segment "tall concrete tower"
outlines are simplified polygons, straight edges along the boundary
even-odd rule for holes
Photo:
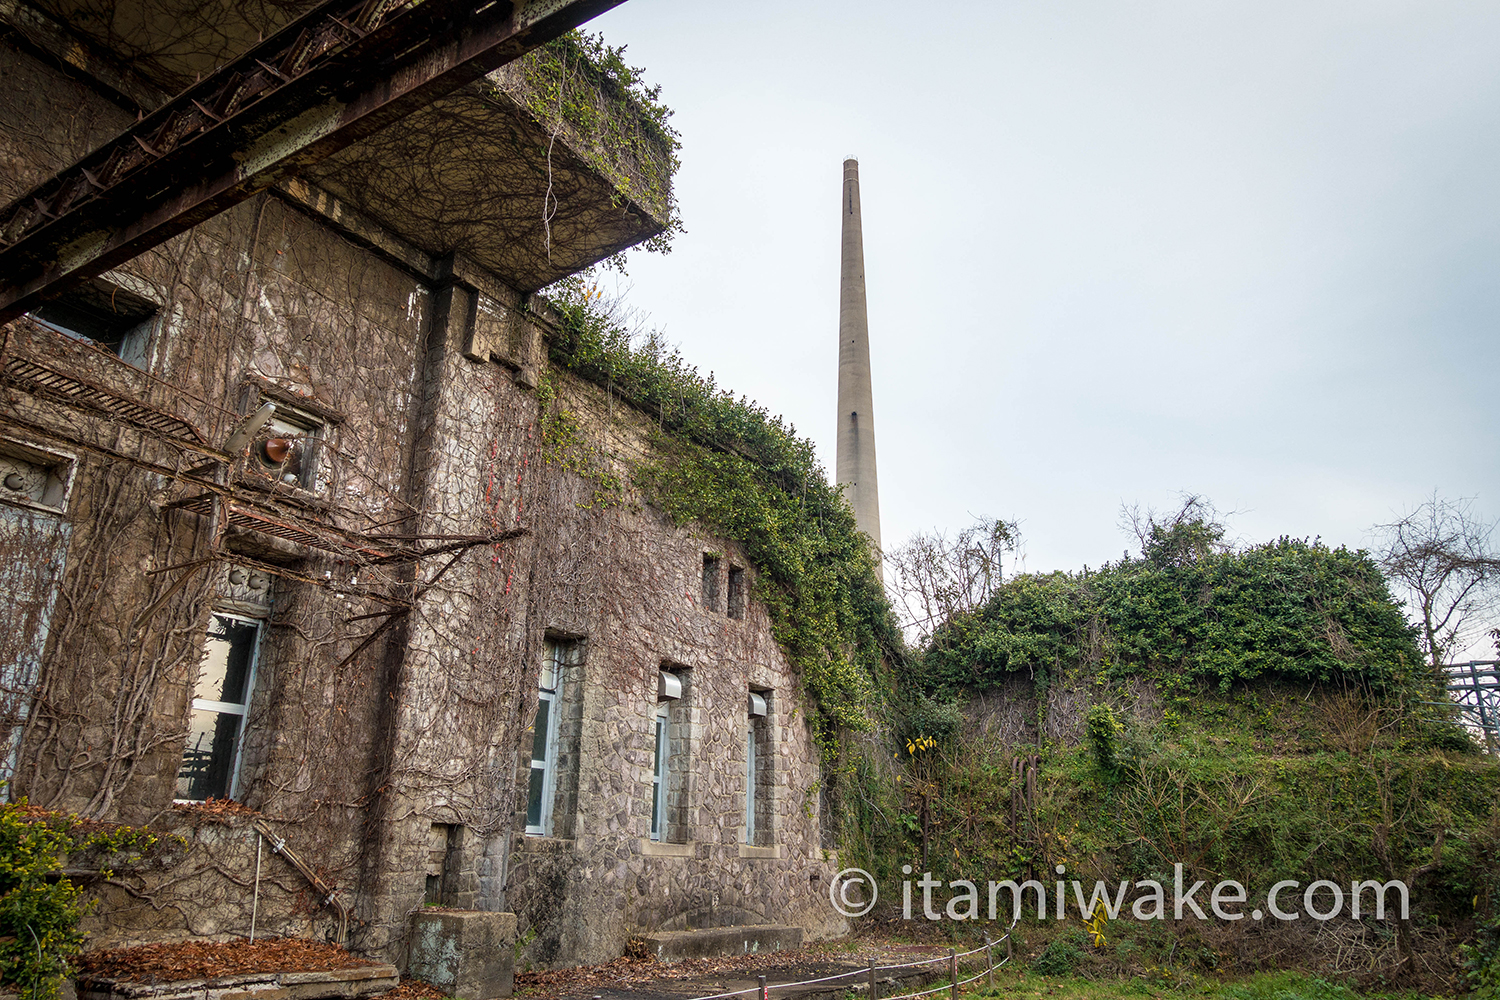
[[[858,171],[857,159],[849,158],[843,162],[842,234],[840,297],[838,389],[838,424],[836,452],[836,484],[844,486],[860,530],[869,535],[874,544],[878,561],[881,542],[871,376]]]

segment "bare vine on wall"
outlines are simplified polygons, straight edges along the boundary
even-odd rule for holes
[[[587,483],[547,456],[537,396],[517,388],[503,369],[425,350],[433,302],[426,286],[272,195],[249,202],[144,254],[116,275],[159,308],[140,368],[22,320],[0,357],[49,354],[106,384],[118,384],[194,429],[197,445],[161,437],[108,413],[54,405],[18,384],[0,385],[0,432],[68,453],[74,493],[66,510],[0,536],[0,554],[31,570],[39,590],[56,594],[11,633],[33,642],[39,673],[13,689],[5,720],[24,730],[14,790],[93,817],[149,822],[170,805],[210,615],[226,600],[224,571],[237,564],[272,577],[270,613],[261,620],[261,665],[246,719],[241,798],[264,814],[298,822],[299,847],[331,883],[362,887],[370,898],[405,899],[428,846],[427,820],[458,824],[478,841],[507,838],[525,804],[520,752],[536,707],[535,678],[549,627],[596,618],[603,573],[586,540],[599,530]],[[576,120],[541,131],[522,116],[493,114],[507,99],[494,83],[421,114],[333,165],[349,187],[401,205],[434,227],[413,237],[429,250],[459,252],[481,239],[556,254],[553,271],[596,254],[598,219],[620,220],[636,210],[601,200]],[[256,479],[244,455],[213,456],[265,388],[331,411],[319,439],[326,475],[311,489]],[[39,106],[0,115],[0,154],[45,172],[34,151],[52,147],[64,163],[121,127],[121,112],[80,89],[67,144]],[[484,192],[391,173],[412,141],[443,153],[445,169],[470,170],[535,196],[523,213],[498,218]],[[192,65],[218,58],[203,25],[185,17],[181,33],[137,54],[140,70],[169,91]],[[291,556],[245,544],[234,510],[268,512],[322,541]],[[112,6],[87,3],[67,15],[114,52],[141,48]],[[634,171],[635,197],[667,203],[666,179],[636,169],[652,148],[612,148],[611,169]],[[271,2],[235,12],[274,27],[306,6]],[[132,882],[129,891],[152,907],[186,890],[187,880],[157,890]],[[469,142],[478,127],[509,153],[497,159]],[[535,138],[547,132],[579,148],[544,153]],[[562,64],[584,86],[599,83],[576,60]],[[455,414],[476,400],[493,402],[491,413]],[[551,215],[539,224],[535,198],[551,199]],[[497,162],[518,165],[515,177],[494,177]],[[43,88],[17,83],[17,101]]]

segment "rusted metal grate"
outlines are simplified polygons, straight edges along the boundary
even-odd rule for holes
[[[192,424],[152,406],[95,383],[56,370],[23,357],[10,357],[0,371],[0,376],[7,382],[35,395],[107,415],[168,438],[201,447],[206,445],[205,439]]]
[[[263,512],[230,502],[226,502],[225,509],[229,524],[236,527],[259,531],[296,543],[331,552],[340,553],[351,550],[353,546],[343,545]],[[173,504],[180,509],[205,516],[212,516],[214,509],[215,494],[202,494]]]

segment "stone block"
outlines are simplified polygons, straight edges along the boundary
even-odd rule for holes
[[[516,937],[516,918],[514,914],[482,911],[428,908],[410,914],[407,974],[424,980],[462,1000],[490,1000],[511,995],[513,988],[513,948]]]
[[[99,977],[84,977],[78,981],[78,997],[82,1000],[328,1000],[336,997],[344,1000],[386,993],[399,983],[396,967],[382,964],[312,972],[256,972],[202,979],[143,983]]]

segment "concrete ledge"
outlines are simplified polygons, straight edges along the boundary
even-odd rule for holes
[[[407,973],[430,983],[452,996],[472,1000],[487,1000],[510,996],[513,990],[513,967],[516,918],[514,914],[482,911],[428,908],[410,914]]]
[[[520,853],[572,853],[576,848],[576,841],[572,839],[559,838],[534,835],[524,835],[517,840],[515,850]]]
[[[743,859],[781,859],[781,845],[765,846],[760,846],[740,844],[738,856]]]
[[[644,838],[639,841],[641,855],[651,857],[681,857],[690,858],[696,855],[696,846],[695,842],[679,843],[656,841]]]
[[[672,962],[690,958],[731,956],[800,948],[803,934],[802,927],[768,924],[662,932],[645,936],[648,954],[654,954],[659,962]]]
[[[324,998],[351,998],[386,993],[399,983],[398,969],[388,964],[315,972],[245,973],[213,978],[151,983],[144,983],[98,977],[83,977],[78,982],[78,1000],[320,1000]]]

